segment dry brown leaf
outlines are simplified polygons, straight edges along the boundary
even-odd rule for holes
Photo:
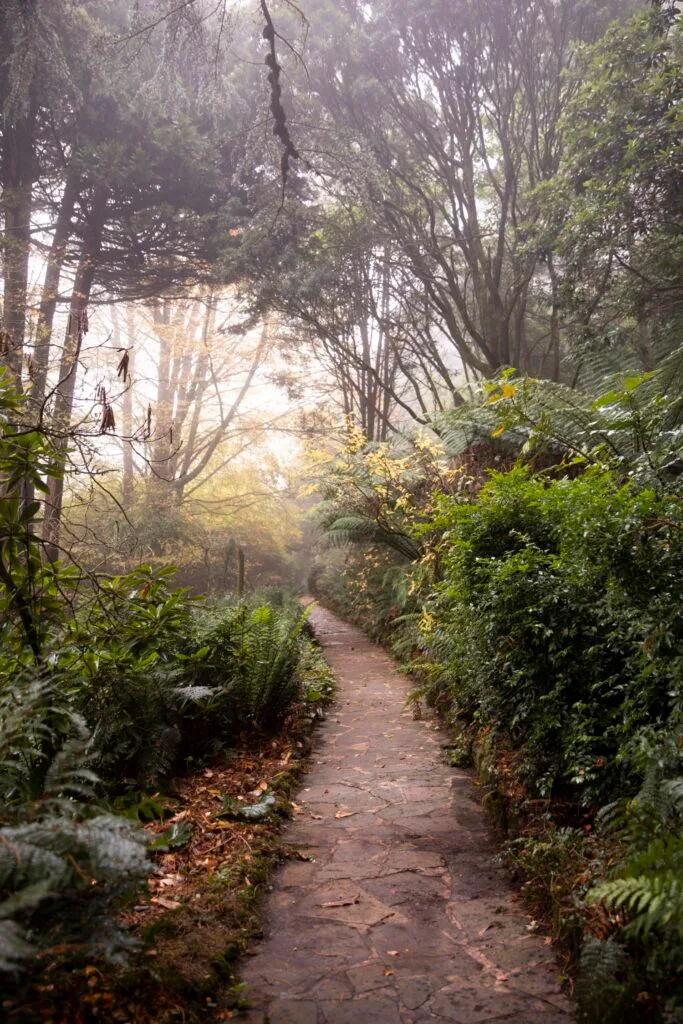
[[[344,811],[338,811],[334,814],[336,819],[342,819],[353,815],[356,812]]]
[[[159,884],[165,887],[178,885],[183,883],[183,877],[179,875],[175,874],[170,874],[159,879]]]
[[[394,957],[399,955],[399,951],[395,950],[389,950],[391,951],[387,951],[387,955],[390,956]]]
[[[319,905],[323,908],[336,908],[354,905],[360,903],[360,892],[356,896],[349,899],[344,899],[324,902]]]
[[[179,812],[169,819],[167,819],[167,823],[175,823],[183,820],[189,816],[190,812],[187,808],[184,810]]]
[[[388,977],[394,975],[394,971],[388,968],[385,968],[383,972],[384,976]]]
[[[158,905],[167,910],[172,910],[179,909],[182,905],[180,902],[163,897],[154,896],[150,902],[153,904]]]

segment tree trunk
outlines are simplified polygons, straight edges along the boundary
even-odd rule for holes
[[[4,230],[3,249],[4,300],[1,350],[4,350],[5,361],[17,388],[21,391],[21,376],[26,323],[28,276],[31,234],[32,190],[34,170],[34,138],[35,104],[32,100],[28,115],[5,123],[2,135],[2,170]]]
[[[45,396],[53,323],[57,305],[59,284],[67,247],[72,232],[72,218],[78,193],[78,182],[74,179],[68,177],[61,201],[47,262],[38,316],[33,357],[32,385],[30,392],[32,401],[41,413]]]
[[[243,597],[245,590],[245,559],[244,552],[241,546],[237,548],[238,575],[237,580],[237,593],[239,597]]]
[[[134,369],[134,353],[131,342],[134,335],[134,310],[132,306],[128,306],[126,310],[126,329],[125,336],[127,344],[123,344],[118,307],[112,305],[111,311],[113,330],[113,343],[115,348],[122,351],[125,347],[128,351],[128,367],[127,380],[122,382],[124,389],[122,399],[122,503],[127,512],[130,508],[134,498],[133,475],[133,454],[131,440],[133,428],[132,380]]]
[[[84,240],[81,258],[76,273],[72,293],[64,346],[60,366],[60,378],[57,387],[51,427],[55,434],[55,446],[62,455],[66,457],[74,399],[78,364],[84,335],[87,331],[87,308],[92,285],[95,278],[102,239],[102,231],[106,214],[107,190],[100,185],[96,190]],[[46,504],[43,534],[48,560],[55,561],[59,556],[59,543],[64,486],[63,475],[50,481],[50,491]]]

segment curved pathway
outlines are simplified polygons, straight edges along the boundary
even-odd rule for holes
[[[252,1007],[246,1019],[253,1024],[406,1024],[435,1020],[472,1024],[508,1020],[524,1024],[569,1022],[571,1006],[558,989],[558,968],[546,939],[529,931],[529,919],[508,886],[504,870],[494,864],[495,845],[469,774],[446,765],[441,747],[448,741],[431,721],[415,721],[403,702],[410,686],[381,648],[322,608],[312,614],[313,626],[339,682],[337,704],[320,730],[293,822],[284,835],[291,859],[273,876],[273,891],[264,909],[267,935],[241,971]]]

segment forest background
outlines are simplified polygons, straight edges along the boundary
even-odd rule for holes
[[[581,0],[431,0],[417,8],[407,0],[237,4],[207,0],[8,0],[0,12],[2,242],[0,595],[2,756],[7,767],[0,851],[0,966],[15,977],[41,946],[117,956],[125,939],[101,925],[146,870],[138,835],[112,813],[112,800],[150,787],[245,729],[275,729],[303,696],[302,664],[312,657],[294,601],[259,588],[304,586],[388,644],[416,679],[415,701],[434,704],[457,731],[454,759],[476,758],[511,837],[508,853],[581,967],[577,989],[581,1013],[589,1020],[678,1020],[681,1011],[681,561],[681,20],[678,3]],[[198,612],[189,593],[233,596]]]

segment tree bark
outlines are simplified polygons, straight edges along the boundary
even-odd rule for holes
[[[75,179],[69,177],[66,182],[55,225],[53,239],[48,256],[38,316],[33,354],[33,368],[30,395],[33,403],[41,412],[45,396],[52,332],[58,297],[59,283],[68,244],[72,231],[72,219],[78,192],[78,184]]]
[[[2,135],[2,174],[3,194],[2,207],[4,219],[3,260],[4,289],[2,343],[6,364],[18,390],[22,388],[21,376],[26,325],[28,274],[31,236],[32,190],[35,165],[34,150],[35,103],[32,99],[27,115],[5,123]]]
[[[102,231],[105,221],[108,192],[103,185],[96,188],[83,243],[82,251],[73,286],[64,346],[60,366],[60,379],[55,391],[55,402],[51,420],[51,428],[55,435],[55,445],[63,460],[66,456],[74,399],[78,364],[84,335],[87,331],[87,310],[91,289],[95,278],[102,241]],[[43,536],[47,558],[54,562],[59,556],[59,545],[64,488],[64,479],[62,475],[50,480],[50,492],[46,502]]]

